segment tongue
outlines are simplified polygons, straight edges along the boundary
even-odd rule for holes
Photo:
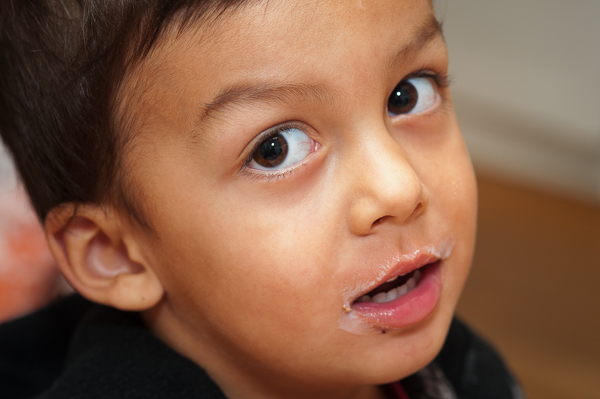
[[[413,275],[413,271],[402,276],[397,277],[394,281],[389,282],[385,282],[366,294],[371,297],[379,293],[383,292],[387,292],[395,288],[404,285]]]

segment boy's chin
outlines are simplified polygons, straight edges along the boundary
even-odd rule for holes
[[[438,354],[443,346],[449,329],[453,314],[442,307],[433,312],[429,318],[418,324],[407,328],[399,329],[388,329],[385,334],[372,335],[371,337],[361,336],[366,340],[374,340],[378,342],[371,342],[374,346],[365,354],[361,361],[360,372],[365,383],[380,385],[400,380],[418,371],[431,363]]]

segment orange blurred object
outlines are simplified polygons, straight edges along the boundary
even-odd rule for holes
[[[58,295],[61,288],[62,279],[53,261],[49,251],[40,225],[23,190],[19,188],[8,190],[0,187],[0,322],[8,320],[33,311],[42,306]]]

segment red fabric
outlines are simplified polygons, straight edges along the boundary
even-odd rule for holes
[[[29,203],[25,193],[22,189],[8,188],[0,183],[0,322],[6,321],[39,308],[55,297],[58,292],[59,273],[48,250],[43,232]]]
[[[408,395],[400,383],[401,382],[395,382],[391,384],[390,383],[392,393],[394,394],[394,398],[397,399],[410,399]]]

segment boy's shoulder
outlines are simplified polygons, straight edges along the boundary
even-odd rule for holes
[[[27,398],[54,399],[79,397],[85,392],[85,398],[188,398],[193,397],[226,399],[219,389],[202,370],[189,360],[170,349],[145,329],[137,313],[125,312],[94,304],[78,296],[72,296],[31,315],[0,326],[0,391],[5,399]]]
[[[166,398],[187,398],[191,397],[214,398],[226,398],[217,386],[198,366],[170,349],[145,329],[137,313],[124,312],[91,303],[75,294],[34,314],[0,326],[0,390],[5,398],[26,398],[36,396],[46,399],[55,399],[80,396],[84,391],[87,398]],[[494,349],[456,318],[452,324],[442,351],[428,367],[401,381],[412,399],[457,397],[463,399],[516,399],[522,397],[517,384]],[[444,396],[444,383],[455,396]]]
[[[58,301],[35,313],[0,325],[0,391],[9,398],[28,397],[38,393],[53,382],[60,374],[71,339],[81,316],[93,305],[78,295],[74,295],[66,299]]]

